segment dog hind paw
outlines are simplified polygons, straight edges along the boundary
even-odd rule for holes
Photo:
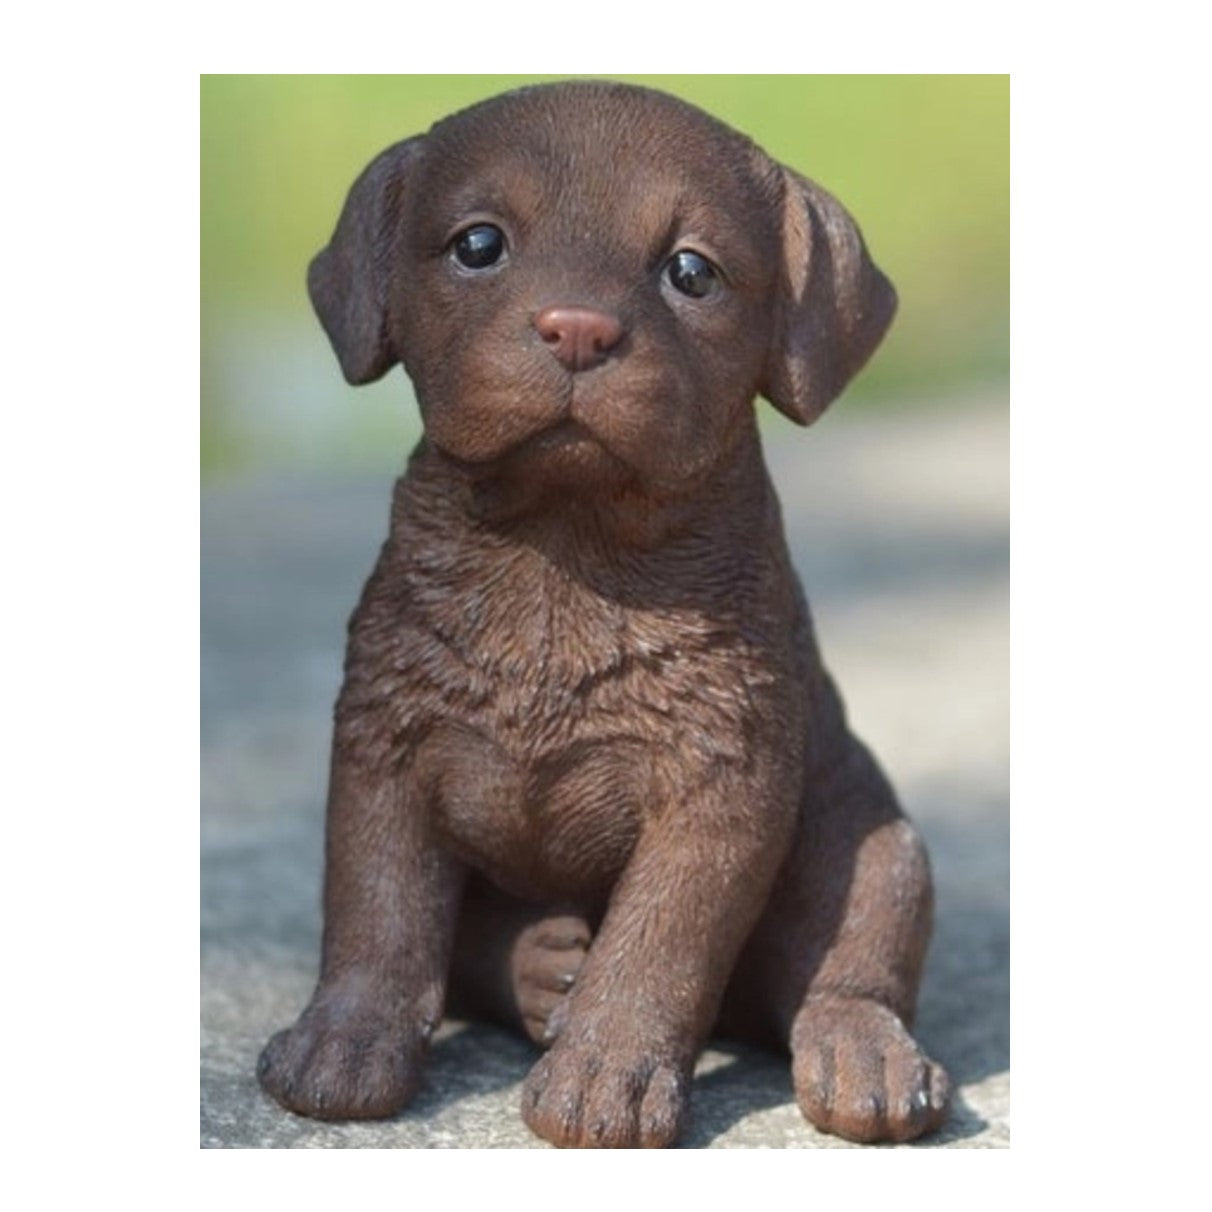
[[[798,1102],[806,1118],[822,1131],[860,1142],[907,1141],[937,1129],[946,1118],[949,1099],[949,1080],[944,1069],[925,1056],[894,1011],[870,999],[827,995],[811,996],[797,1017],[792,1033],[793,1077]]]
[[[514,995],[524,1028],[533,1041],[543,1046],[551,1045],[563,1029],[567,1007],[567,995],[574,985],[592,939],[591,930],[583,918],[573,915],[556,915],[535,922],[522,931],[514,944],[510,959]]]

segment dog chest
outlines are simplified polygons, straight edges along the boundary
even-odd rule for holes
[[[647,559],[636,553],[601,554],[569,537],[561,553],[533,542],[450,525],[438,533],[402,528],[396,556],[387,555],[382,594],[399,625],[397,650],[388,659],[403,675],[417,708],[434,717],[464,725],[489,738],[523,765],[540,764],[578,747],[623,741],[722,756],[741,756],[749,723],[786,669],[779,649],[790,633],[790,620],[772,621],[745,599],[757,576],[750,567],[704,573],[698,552]]]
[[[454,725],[435,730],[420,761],[428,768],[436,767],[429,804],[435,816],[435,831],[445,846],[504,890],[527,899],[585,901],[606,895],[627,862],[643,824],[648,779],[644,752],[627,742],[585,744],[539,761],[521,763],[494,741]]]
[[[409,651],[398,656],[410,694],[399,699],[402,710],[422,707],[430,720],[417,762],[436,793],[430,800],[449,848],[503,887],[523,897],[554,898],[604,894],[620,874],[646,821],[666,811],[685,810],[687,789],[706,780],[715,767],[744,765],[752,755],[751,732],[770,709],[760,701],[770,688],[772,678],[738,634],[700,611],[630,607],[548,570],[516,568],[509,578],[470,578],[460,586],[447,581],[440,594],[413,587],[409,601],[427,606],[425,630],[410,631]]]

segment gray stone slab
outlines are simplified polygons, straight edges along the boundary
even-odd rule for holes
[[[1009,1144],[1009,1033],[1007,597],[1007,427],[1004,401],[992,398],[957,408],[831,414],[806,434],[775,421],[766,440],[796,561],[807,585],[826,658],[841,684],[856,728],[876,749],[931,847],[937,886],[937,923],[917,1023],[925,1047],[948,1067],[958,1087],[954,1114],[941,1134],[907,1148],[998,1148]],[[202,989],[201,1144],[218,1148],[542,1148],[517,1115],[521,1084],[537,1053],[525,1041],[490,1026],[448,1022],[437,1037],[422,1095],[396,1120],[372,1124],[320,1124],[285,1113],[259,1092],[252,1070],[266,1036],[293,1020],[311,992],[318,953],[323,801],[331,705],[339,683],[344,623],[385,532],[390,475],[338,482],[275,479],[229,483],[204,492],[202,547]],[[710,1048],[699,1064],[687,1148],[853,1148],[808,1126],[794,1105],[787,1066],[780,1057],[732,1045]]]

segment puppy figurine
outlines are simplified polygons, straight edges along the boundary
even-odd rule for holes
[[[318,988],[297,1023],[269,1040],[257,1068],[263,1088],[292,1112],[328,1119],[392,1116],[417,1091],[426,1046],[447,1005],[518,1025],[546,1050],[525,1081],[521,1114],[534,1133],[558,1146],[669,1146],[684,1122],[694,1062],[711,1031],[790,1049],[798,1105],[818,1128],[858,1141],[907,1140],[940,1126],[949,1082],[908,1033],[929,933],[932,898],[927,856],[871,755],[848,729],[841,700],[820,659],[760,449],[753,399],[760,393],[799,424],[811,423],[871,356],[894,315],[895,293],[868,255],[855,224],[835,199],[702,112],[653,90],[583,81],[525,89],[478,104],[379,154],[353,185],[330,243],[310,265],[309,293],[349,382],[368,383],[401,362],[414,383],[426,431],[394,493],[389,536],[350,623],[344,684],[336,706],[327,824],[322,961]]]

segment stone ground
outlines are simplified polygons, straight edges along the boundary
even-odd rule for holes
[[[939,1135],[906,1148],[1001,1148],[1009,1145],[1008,644],[1007,421],[1005,400],[990,397],[955,408],[830,414],[806,435],[774,422],[768,435],[769,459],[782,496],[789,539],[813,607],[823,650],[845,694],[856,729],[876,750],[929,843],[936,876],[938,921],[921,997],[918,1033],[927,1050],[947,1066],[958,1089],[953,1114]],[[201,1145],[216,1148],[542,1148],[517,1115],[521,1082],[537,1054],[527,1043],[493,1027],[446,1023],[432,1050],[426,1086],[416,1103],[391,1122],[326,1125],[290,1115],[261,1094],[253,1075],[257,1053],[270,1032],[293,1021],[312,989],[318,953],[323,798],[330,712],[339,679],[344,622],[384,533],[390,475],[343,481],[261,480],[209,488],[203,499],[202,671]],[[809,1127],[794,1105],[786,1063],[777,1056],[731,1045],[710,1048],[698,1068],[687,1148],[854,1148]]]

